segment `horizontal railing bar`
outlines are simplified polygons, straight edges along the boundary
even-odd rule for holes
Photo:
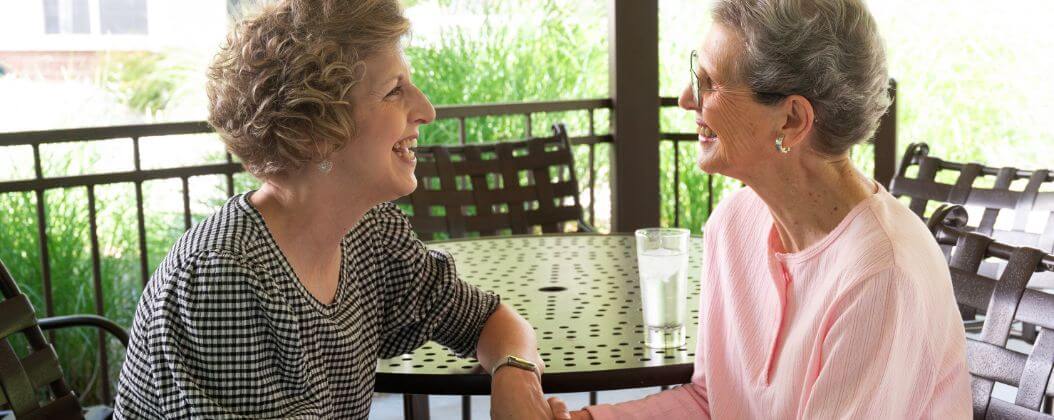
[[[123,183],[133,183],[139,181],[211,175],[219,175],[242,172],[244,167],[238,163],[225,163],[219,164],[205,165],[126,172],[118,172],[36,179],[0,182],[0,193],[34,191],[40,189],[51,189],[77,187],[81,186]]]
[[[698,141],[698,133],[660,133],[660,140],[673,141],[677,142],[684,141]]]
[[[698,133],[674,133],[662,132],[660,135],[660,140],[679,142],[686,141],[698,141]],[[659,97],[660,107],[674,107],[678,106],[678,97]]]
[[[485,104],[436,106],[437,119],[441,119],[516,114],[585,110],[601,108],[613,108],[613,102],[609,99],[587,99],[583,100],[571,100],[536,102],[501,103]]]
[[[23,180],[4,181],[0,182],[0,193],[34,191],[40,189],[50,189],[76,187],[92,184],[110,184],[132,182],[137,182],[160,179],[210,175],[227,175],[245,171],[240,163],[224,163],[222,164],[204,165],[124,172],[117,172]],[[606,135],[578,136],[568,139],[572,145],[589,145],[613,142],[613,135]]]
[[[613,135],[607,134],[609,135],[594,135],[571,137],[568,139],[571,145],[588,145],[606,143],[613,143],[614,140]]]
[[[40,144],[109,140],[113,139],[188,134],[201,134],[214,132],[206,121],[181,122],[127,125],[0,133],[0,147]],[[508,115],[613,108],[611,99],[596,99],[571,100],[461,105],[445,105],[436,107],[437,119],[446,119],[502,115]]]
[[[660,107],[670,107],[679,106],[678,103],[678,98],[676,97],[660,97]]]
[[[94,141],[138,137],[142,137],[209,133],[214,130],[204,121],[127,125],[49,130],[0,133],[0,147],[10,146],[87,141]]]
[[[591,136],[569,137],[569,141],[572,146],[587,145],[593,145],[605,143],[613,143],[613,136],[609,134],[610,135],[595,135]],[[472,143],[473,146],[490,146],[507,142],[523,141],[526,139],[504,139],[499,141]],[[417,153],[428,153],[424,151],[420,151]],[[1,187],[4,184],[0,184]]]

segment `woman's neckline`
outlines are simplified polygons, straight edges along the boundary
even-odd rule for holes
[[[256,190],[252,190],[241,195],[239,203],[248,214],[255,219],[254,225],[262,232],[269,246],[277,255],[283,270],[290,275],[298,291],[321,313],[327,313],[345,299],[346,280],[347,257],[345,253],[347,236],[342,239],[340,245],[340,266],[338,272],[338,282],[336,291],[331,302],[327,303],[322,302],[306,288],[299,276],[293,268],[284,250],[279,246],[261,213],[251,202],[250,197]]]
[[[779,235],[774,219],[770,216],[770,228],[768,238],[768,250],[777,260],[789,262],[799,262],[804,261],[820,253],[838,239],[851,224],[853,220],[871,206],[875,201],[879,199],[886,190],[882,185],[872,179],[871,181],[875,188],[874,192],[866,198],[858,203],[841,219],[837,225],[820,240],[797,252],[786,252]]]

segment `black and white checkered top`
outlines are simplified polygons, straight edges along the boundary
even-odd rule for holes
[[[176,244],[149,281],[137,307],[128,352],[120,375],[115,418],[272,418],[295,419],[367,418],[370,406],[377,360],[407,353],[432,339],[462,355],[473,355],[483,324],[497,306],[500,298],[459,280],[451,256],[425,247],[412,232],[405,216],[394,204],[386,203],[371,209],[342,241],[341,276],[333,303],[321,304],[302,286],[261,219],[244,194],[230,199],[219,211],[188,231]]]

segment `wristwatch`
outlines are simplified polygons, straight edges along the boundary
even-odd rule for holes
[[[492,368],[491,372],[491,376],[494,376],[498,370],[506,366],[511,366],[517,368],[534,372],[539,378],[541,381],[541,373],[537,366],[532,362],[523,358],[512,355],[508,355]]]

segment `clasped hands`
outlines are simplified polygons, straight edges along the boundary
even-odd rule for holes
[[[526,370],[506,367],[497,371],[491,379],[491,418],[501,420],[543,420],[560,419],[587,420],[592,418],[586,410],[569,412],[564,402],[556,397],[545,399],[538,376],[534,373]]]

